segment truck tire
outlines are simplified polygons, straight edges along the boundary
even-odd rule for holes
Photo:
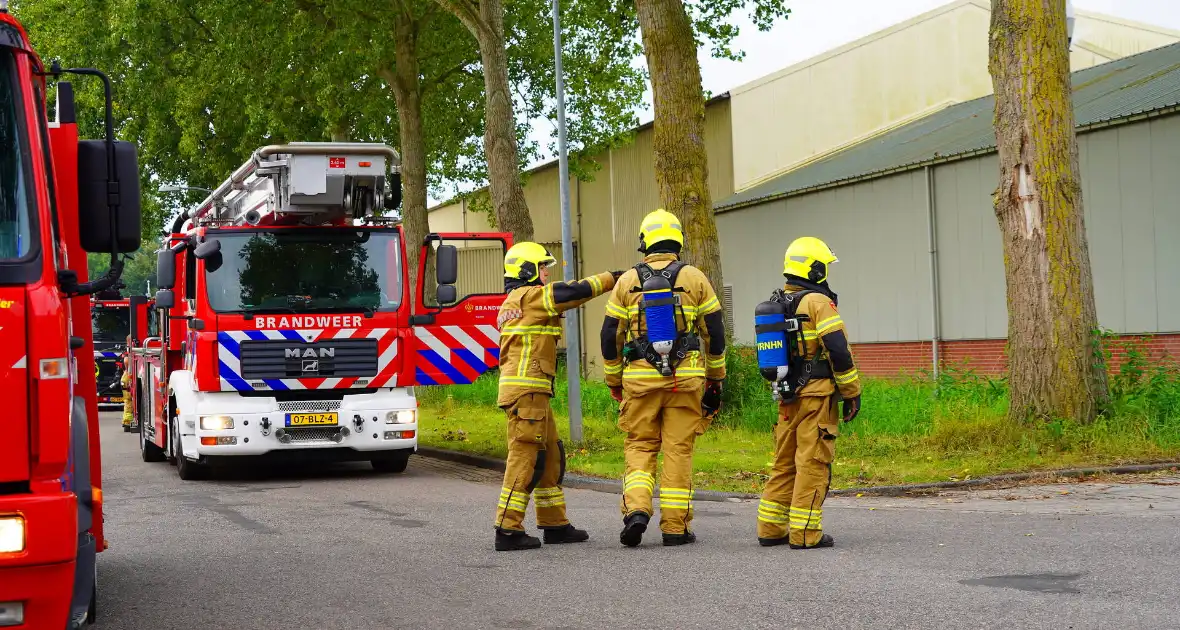
[[[173,442],[173,449],[178,476],[185,481],[195,481],[207,479],[209,475],[209,468],[207,464],[200,464],[191,460],[184,456],[183,449],[183,444],[176,426],[173,423],[171,434]]]
[[[164,451],[148,440],[146,433],[141,428],[139,435],[140,448],[142,461],[152,463],[165,461],[165,456]]]
[[[411,454],[409,450],[398,451],[378,458],[371,459],[371,464],[375,471],[379,473],[390,473],[394,474],[404,472],[407,468],[409,459]]]

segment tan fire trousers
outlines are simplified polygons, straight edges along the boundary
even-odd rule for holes
[[[822,535],[822,508],[830,483],[830,473],[838,434],[839,418],[834,396],[802,396],[787,404],[779,404],[779,418],[775,428],[775,457],[772,472],[761,497],[758,513],[758,537],[766,539],[781,538],[789,534],[791,544],[811,546],[819,542]]]
[[[559,439],[548,395],[536,393],[524,395],[506,409],[507,425],[508,455],[502,489],[495,518],[496,527],[503,530],[524,531],[523,522],[530,498],[535,497],[537,524],[541,529],[562,527],[570,523],[566,516],[564,493],[560,485],[564,475],[565,461],[563,445]]]
[[[122,389],[123,409],[122,426],[133,426],[133,417],[129,390],[125,389]]]
[[[660,528],[663,533],[680,534],[690,530],[689,526],[693,517],[692,460],[695,437],[702,422],[701,393],[657,390],[641,396],[625,396],[620,409],[619,429],[627,433],[624,445],[625,471],[623,496],[620,507],[624,516],[638,511],[653,515],[654,477],[657,455],[663,453],[663,463],[660,478]]]

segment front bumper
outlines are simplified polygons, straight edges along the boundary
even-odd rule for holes
[[[21,514],[26,521],[26,543],[24,552],[11,554],[0,554],[0,606],[10,610],[15,603],[23,608],[23,624],[4,628],[34,629],[66,627],[74,588],[76,558],[78,551],[76,532],[76,499],[71,493],[50,496],[32,495],[7,495],[0,497],[0,514]]]
[[[196,408],[179,408],[180,431],[184,453],[189,456],[208,457],[258,456],[287,451],[313,451],[346,450],[360,454],[417,449],[417,402],[408,389],[393,388],[365,394],[345,395],[342,400],[319,400],[281,401],[276,398],[244,397],[232,392],[198,392]],[[294,414],[335,414],[335,424],[307,426],[289,426]],[[220,417],[232,418],[232,428],[202,429],[201,417]],[[408,410],[413,412],[413,422],[405,422]]]

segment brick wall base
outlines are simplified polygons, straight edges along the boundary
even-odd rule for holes
[[[853,344],[853,352],[860,372],[868,376],[886,377],[929,373],[932,369],[932,342],[874,343]],[[943,369],[968,369],[980,374],[996,376],[1003,374],[1006,368],[1005,339],[990,339],[989,340],[945,341],[939,343],[939,362]],[[1180,334],[1162,334],[1153,336],[1129,335],[1112,339],[1106,344],[1112,355],[1108,366],[1111,372],[1117,371],[1125,360],[1129,349],[1139,345],[1143,354],[1153,363],[1169,360],[1180,360]]]

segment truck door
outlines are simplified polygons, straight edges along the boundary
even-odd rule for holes
[[[29,458],[30,430],[28,408],[28,390],[30,379],[28,369],[26,333],[30,333],[26,324],[24,287],[0,287],[0,382],[3,388],[5,412],[0,419],[0,484],[29,480]]]
[[[411,354],[406,359],[406,371],[413,373],[406,385],[469,384],[482,374],[499,365],[499,333],[496,323],[499,308],[505,298],[502,270],[503,256],[513,241],[509,233],[443,233],[429,235],[422,247],[415,291],[415,315],[411,318],[413,338],[406,341]],[[433,269],[441,247],[454,247],[457,254],[457,277],[453,279],[454,299],[446,304],[439,304],[435,273],[426,279],[426,268]]]

